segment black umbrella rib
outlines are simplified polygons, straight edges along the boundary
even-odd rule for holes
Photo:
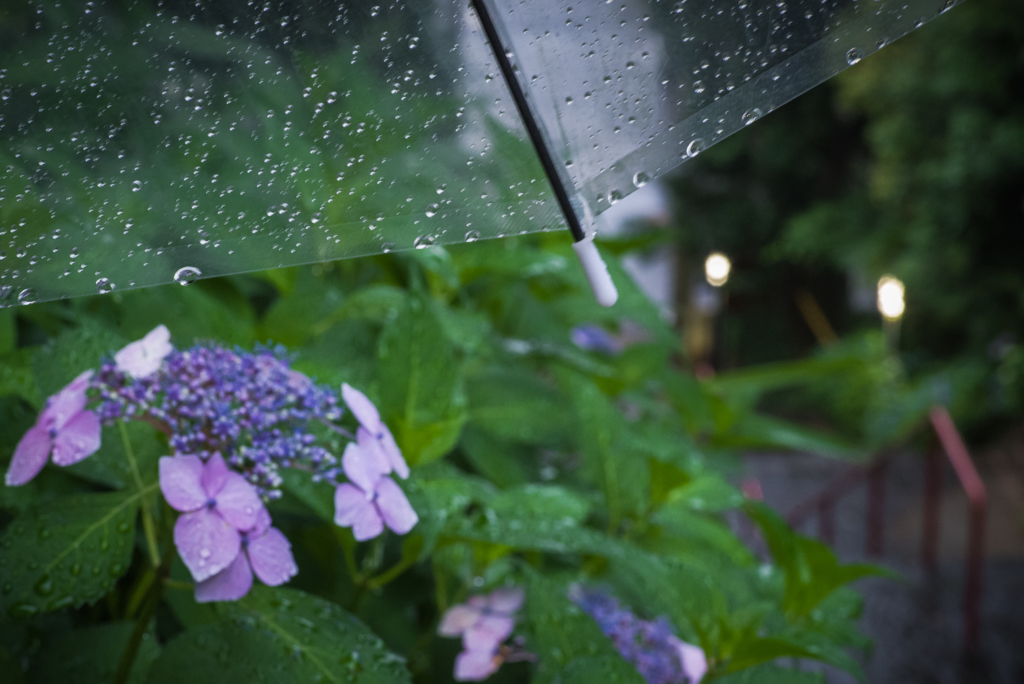
[[[567,191],[533,112],[508,57],[493,20],[484,0],[469,0],[477,13],[502,73],[508,87],[560,207],[575,241],[585,240],[586,235],[572,206]]]

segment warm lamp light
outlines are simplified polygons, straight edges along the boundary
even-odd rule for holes
[[[731,262],[725,255],[719,252],[714,252],[708,256],[705,262],[705,274],[708,283],[715,287],[719,287],[723,285],[727,282],[731,269]]]
[[[897,278],[890,276],[884,276],[878,281],[877,294],[877,306],[879,311],[886,320],[896,321],[901,318],[905,310],[905,302],[904,298],[905,290],[904,284]]]

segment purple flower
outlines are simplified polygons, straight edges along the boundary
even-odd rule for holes
[[[81,374],[57,394],[48,399],[34,426],[27,431],[17,446],[5,478],[6,485],[13,486],[25,484],[36,476],[52,453],[54,464],[65,466],[78,462],[96,452],[100,445],[101,422],[97,414],[84,408],[87,401],[86,392],[94,372],[90,370]]]
[[[707,670],[707,662],[702,649],[682,641],[672,633],[671,626],[664,618],[651,621],[641,619],[627,608],[621,607],[616,599],[603,592],[576,586],[570,590],[570,598],[595,620],[625,660],[631,663],[649,684],[698,684]]]
[[[409,476],[409,469],[396,442],[387,426],[382,422],[378,409],[362,392],[345,383],[342,387],[342,397],[360,424],[360,431],[365,430],[368,436],[377,441],[388,469],[383,474],[393,471],[404,479]]]
[[[207,579],[197,583],[195,590],[196,602],[225,601],[238,600],[247,594],[252,585],[254,573],[266,585],[275,586],[285,583],[298,572],[287,538],[276,528],[271,527],[271,518],[265,508],[260,508],[255,526],[241,535],[241,550],[227,568]]]
[[[157,371],[165,358],[174,350],[170,342],[170,332],[162,323],[148,333],[145,337],[129,344],[114,355],[114,359],[117,369],[137,379],[146,378]]]
[[[355,444],[349,442],[342,457],[342,468],[352,484],[344,483],[338,486],[335,493],[336,516],[335,521],[339,526],[352,527],[356,541],[365,541],[381,534],[385,525],[398,534],[404,534],[410,531],[418,521],[418,517],[400,487],[382,471],[379,460]]]
[[[586,351],[598,351],[610,355],[616,355],[622,351],[624,346],[620,340],[601,327],[591,324],[584,324],[573,328],[571,332],[571,340],[578,347]]]
[[[228,567],[239,556],[242,540],[240,531],[251,530],[256,527],[263,505],[253,486],[238,473],[230,471],[220,454],[214,454],[205,464],[196,456],[162,457],[159,462],[160,486],[166,500],[175,509],[184,513],[177,520],[174,531],[174,541],[180,555],[196,581],[203,582]]]
[[[444,614],[438,629],[439,635],[453,637],[462,636],[464,650],[456,657],[454,678],[458,681],[479,681],[487,678],[499,668],[504,659],[499,653],[500,645],[514,631],[514,614],[522,607],[524,595],[522,587],[507,587],[498,589],[486,596],[480,595],[471,597],[466,603],[453,606]]]

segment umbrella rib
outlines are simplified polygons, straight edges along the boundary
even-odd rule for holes
[[[513,99],[554,193],[557,201],[575,241],[580,242],[586,238],[586,234],[571,204],[569,196],[536,118],[512,66],[491,15],[484,0],[471,0],[471,5],[475,9]]]

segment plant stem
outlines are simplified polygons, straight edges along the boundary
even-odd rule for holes
[[[133,590],[129,598],[124,614],[126,619],[131,619],[142,604],[156,578],[156,569],[152,567],[146,567],[143,571],[143,573]]]
[[[155,526],[149,506],[148,497],[143,497],[141,508],[142,521],[151,563],[154,568],[160,565],[160,556],[155,533]],[[119,420],[118,424],[125,451],[136,485],[141,493],[144,487],[137,463],[131,448],[130,442],[124,422]]]
[[[382,587],[399,576],[407,569],[417,561],[416,556],[411,556],[402,559],[390,568],[382,573],[369,579],[366,584],[368,588],[372,590]]]
[[[113,684],[126,684],[128,680],[140,646],[145,633],[154,617],[161,601],[165,580],[170,570],[170,565],[173,558],[173,545],[168,545],[163,558],[159,559],[153,576],[162,581],[151,582],[149,594],[143,608],[136,621],[120,660]]]

